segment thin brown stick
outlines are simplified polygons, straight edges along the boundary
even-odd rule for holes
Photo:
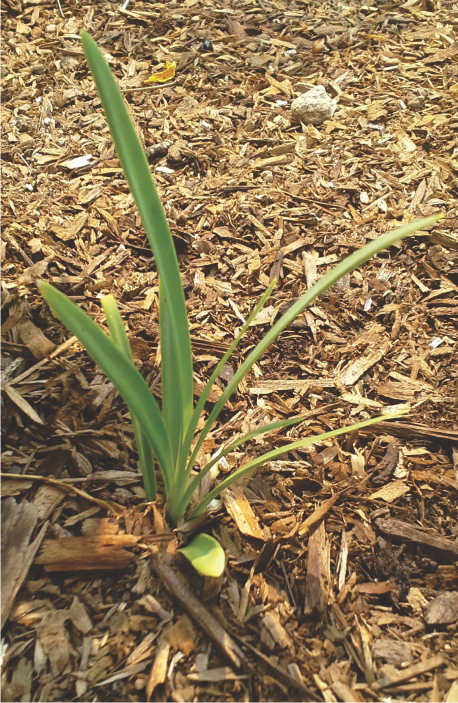
[[[125,94],[128,93],[132,93],[142,91],[148,91],[153,89],[164,88],[176,84],[176,81],[171,81],[169,82],[159,83],[149,86],[144,86],[132,88],[121,89],[121,93]]]
[[[322,701],[323,699],[313,692],[303,683],[291,676],[282,669],[273,664],[271,660],[259,650],[239,636],[233,633],[233,637],[242,645],[247,648],[272,670],[273,673],[286,685],[299,691],[307,697],[306,700],[315,701]]]
[[[116,516],[122,515],[124,511],[123,507],[115,503],[98,499],[90,495],[86,492],[60,480],[38,475],[24,474],[10,474],[2,472],[0,476],[2,479],[37,480],[46,482],[56,486],[66,492],[73,492],[87,500],[93,502],[110,511]]]
[[[151,567],[162,580],[169,591],[189,614],[200,628],[205,632],[219,650],[236,668],[240,668],[242,663],[248,663],[243,652],[216,619],[191,591],[177,572],[171,568],[157,552],[153,552],[151,558]]]
[[[61,353],[66,350],[70,348],[73,344],[78,342],[77,336],[73,336],[60,345],[48,355],[43,359],[16,377],[12,378],[9,382],[11,386],[23,380],[29,376],[29,375],[49,362],[49,360],[53,359]]]

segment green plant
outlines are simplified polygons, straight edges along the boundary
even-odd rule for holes
[[[394,242],[436,222],[438,215],[403,226],[372,241],[345,259],[326,274],[281,317],[244,361],[214,406],[196,440],[195,436],[199,420],[213,385],[254,318],[270,296],[276,282],[270,285],[215,370],[195,406],[193,400],[193,375],[191,345],[184,294],[174,245],[161,203],[142,147],[117,84],[96,43],[86,32],[82,31],[81,36],[84,51],[98,90],[121,164],[138,208],[158,268],[162,387],[162,411],[135,365],[122,319],[113,296],[109,295],[101,300],[110,333],[110,337],[82,310],[51,285],[42,281],[39,285],[41,293],[57,317],[77,336],[93,359],[115,386],[125,401],[131,414],[139,455],[147,499],[154,500],[156,496],[156,463],[162,473],[169,517],[175,525],[182,519],[195,492],[212,466],[229,452],[258,435],[301,422],[301,417],[270,423],[233,442],[199,472],[192,476],[195,461],[204,440],[226,402],[256,361],[285,328],[319,296],[342,277]],[[243,465],[223,480],[191,509],[189,517],[198,516],[222,490],[256,467],[289,451],[378,422],[380,417],[319,435],[303,438],[274,450]],[[223,552],[216,540],[199,535],[183,552],[199,570],[216,575],[224,568]]]

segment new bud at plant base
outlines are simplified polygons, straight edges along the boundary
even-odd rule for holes
[[[206,576],[217,577],[223,573],[225,566],[225,555],[218,541],[205,533],[201,533],[194,538],[187,546],[176,550],[185,556],[201,574]]]
[[[213,385],[254,319],[272,294],[275,280],[269,286],[216,367],[195,406],[191,344],[185,299],[174,244],[144,151],[114,77],[96,42],[83,30],[81,37],[84,52],[97,87],[119,159],[136,204],[157,265],[159,280],[159,312],[161,355],[162,403],[161,409],[134,363],[128,339],[114,296],[108,295],[102,299],[109,335],[83,311],[52,285],[42,280],[39,284],[40,292],[54,313],[80,341],[92,358],[118,390],[131,414],[147,499],[154,500],[156,496],[156,469],[162,473],[169,520],[176,525],[182,520],[195,493],[217,460],[211,460],[199,471],[195,471],[196,459],[204,441],[227,401],[258,359],[292,321],[336,282],[385,248],[423,228],[431,226],[441,217],[437,215],[404,225],[373,240],[343,260],[321,278],[283,314],[238,368],[210,412],[196,440],[197,428]],[[314,436],[302,437],[243,464],[226,477],[195,504],[187,518],[200,515],[221,491],[259,466],[293,450],[400,415],[404,410]],[[224,571],[225,555],[221,546],[212,536],[200,534],[179,551],[205,576],[220,576]],[[231,442],[219,453],[218,460],[256,436],[298,424],[303,420],[301,416],[273,422]]]

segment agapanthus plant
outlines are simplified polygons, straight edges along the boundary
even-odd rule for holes
[[[159,306],[162,394],[161,409],[135,365],[125,328],[114,297],[109,294],[101,300],[110,335],[106,334],[85,312],[49,283],[39,282],[40,291],[54,313],[82,343],[92,358],[114,385],[126,403],[131,415],[147,499],[152,502],[156,497],[156,466],[162,472],[168,517],[175,526],[187,514],[188,519],[202,514],[212,500],[233,483],[249,472],[287,452],[376,423],[388,416],[378,417],[319,435],[300,438],[243,464],[227,476],[188,510],[194,494],[214,464],[233,450],[257,436],[302,422],[300,417],[278,421],[263,426],[232,442],[199,471],[195,471],[196,459],[204,441],[226,403],[253,365],[284,329],[318,297],[345,275],[393,243],[437,221],[438,215],[405,225],[372,241],[343,260],[321,278],[284,313],[242,363],[211,410],[199,433],[197,427],[212,387],[253,320],[271,295],[275,282],[268,287],[225,354],[215,368],[198,401],[194,405],[193,363],[185,300],[174,243],[145,155],[123,98],[109,67],[93,39],[83,30],[81,36],[84,52],[97,87],[119,159],[137,206],[156,262],[159,278]],[[198,570],[209,575],[219,575],[224,567],[224,553],[218,542],[208,535],[200,534],[182,551]]]

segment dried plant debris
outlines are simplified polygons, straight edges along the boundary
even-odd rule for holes
[[[1,543],[2,561],[2,608],[1,621],[3,627],[9,615],[17,594],[26,578],[35,555],[43,539],[47,526],[47,522],[33,541],[29,541],[37,524],[37,511],[33,503],[26,501],[17,504],[14,498],[9,498],[2,502],[2,539]]]
[[[2,434],[2,695],[4,700],[343,701],[457,700],[458,485],[457,358],[458,222],[456,115],[458,65],[456,3],[443,0],[380,4],[269,1],[152,3],[65,4],[6,0],[3,14],[2,119]],[[203,492],[244,461],[302,436],[322,433],[402,405],[410,415],[280,457],[225,492],[198,526],[224,545],[228,565],[220,580],[198,577],[176,552],[197,527],[194,521],[171,533],[164,518],[164,506],[146,504],[130,420],[115,390],[42,303],[34,281],[45,277],[101,322],[100,297],[111,292],[120,305],[137,366],[161,402],[157,271],[110,136],[77,36],[84,27],[98,40],[128,102],[166,210],[180,262],[193,343],[196,396],[271,280],[277,278],[278,286],[212,391],[207,412],[251,348],[289,306],[340,259],[397,224],[442,211],[446,219],[383,253],[333,287],[286,330],[238,388],[196,459],[201,466],[234,439],[266,423],[303,414],[303,423],[288,432],[256,437],[214,465]],[[175,63],[174,76],[162,82],[146,82]]]

